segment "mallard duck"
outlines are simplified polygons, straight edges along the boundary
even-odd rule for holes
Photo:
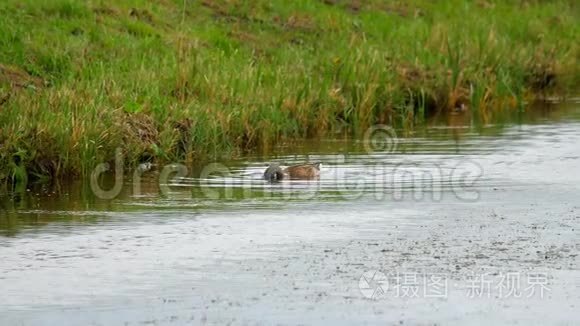
[[[309,163],[305,164],[293,165],[283,169],[278,163],[274,163],[270,164],[264,173],[264,178],[270,182],[274,182],[279,181],[285,179],[311,179],[318,178],[320,174],[321,163]]]

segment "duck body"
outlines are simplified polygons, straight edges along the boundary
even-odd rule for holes
[[[308,179],[319,178],[320,174],[321,163],[308,163],[310,164],[293,165],[288,167],[284,170],[290,179]]]
[[[284,179],[306,180],[318,178],[320,174],[321,163],[313,163],[294,165],[288,167],[283,169],[280,165],[276,163],[271,163],[264,173],[264,177],[267,181],[274,182],[280,181]]]

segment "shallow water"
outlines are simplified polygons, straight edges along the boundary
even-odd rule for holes
[[[162,166],[143,174],[139,181],[132,175],[126,175],[121,193],[112,200],[98,198],[87,185],[73,184],[56,187],[36,187],[22,194],[4,195],[0,200],[0,292],[0,325],[54,325],[213,324],[318,324],[468,324],[513,323],[540,324],[579,324],[580,290],[580,104],[573,102],[529,109],[526,113],[492,117],[485,123],[462,115],[434,119],[412,132],[397,130],[398,138],[376,143],[338,137],[297,143],[280,148],[271,156],[249,156],[215,165],[224,171],[203,176],[202,167],[190,168],[183,177],[164,177]],[[260,177],[268,161],[290,162],[323,161],[321,179],[267,184]]]

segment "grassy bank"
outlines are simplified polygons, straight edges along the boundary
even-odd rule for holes
[[[551,92],[562,94],[579,84],[579,14],[573,1],[445,1],[357,1],[333,0],[315,1],[167,0],[151,2],[143,0],[4,0],[0,6],[0,180],[12,181],[87,175],[97,163],[113,160],[115,148],[122,148],[128,168],[145,160],[168,161],[189,161],[206,156],[228,155],[259,147],[265,150],[287,139],[318,136],[345,126],[356,133],[375,123],[388,123],[410,127],[431,112],[466,108],[485,120],[497,109],[522,110],[525,100]]]

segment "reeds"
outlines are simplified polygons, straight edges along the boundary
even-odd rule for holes
[[[321,136],[330,131],[346,128],[358,134],[374,123],[387,123],[411,128],[432,111],[448,111],[463,106],[484,118],[495,108],[523,109],[525,101],[550,92],[564,94],[578,85],[578,13],[570,1],[535,2],[451,1],[434,3],[430,1],[393,2],[386,7],[382,1],[238,1],[234,0],[149,2],[134,0],[85,2],[80,0],[6,0],[0,6],[0,64],[10,69],[0,70],[0,180],[22,183],[32,179],[88,175],[96,164],[113,160],[116,147],[123,150],[128,168],[145,160],[182,161],[229,155],[258,148],[264,150],[290,139]]]

